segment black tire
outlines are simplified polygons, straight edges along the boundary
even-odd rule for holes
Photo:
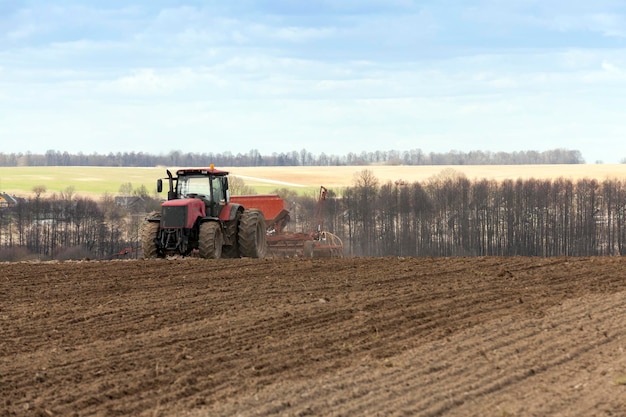
[[[210,222],[205,222],[200,225],[198,248],[199,254],[202,258],[211,259],[217,259],[222,257],[223,238],[220,223],[215,221],[208,221]]]
[[[261,258],[265,257],[267,253],[267,241],[265,220],[262,211],[255,209],[251,209],[243,211],[239,224],[238,236],[239,250],[241,257]]]
[[[157,221],[145,221],[142,228],[141,237],[141,242],[143,254],[143,258],[147,259],[152,258],[157,258],[158,254],[157,247],[154,241],[158,234],[160,223]]]

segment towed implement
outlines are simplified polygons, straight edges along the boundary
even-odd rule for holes
[[[267,227],[267,235],[268,255],[275,257],[343,257],[343,243],[339,237],[327,231],[322,231],[322,209],[326,199],[327,191],[325,187],[321,187],[315,211],[315,217],[318,223],[317,230],[309,232],[290,232],[285,229],[290,221],[289,208],[286,202],[277,195],[252,195],[232,196],[230,200],[248,207],[254,207],[260,209],[265,216]]]
[[[287,257],[300,256],[312,258],[313,257],[343,257],[343,243],[339,237],[326,231],[311,233],[304,233],[300,232],[294,233],[285,233],[277,235],[268,235],[268,251],[272,256],[281,257]]]

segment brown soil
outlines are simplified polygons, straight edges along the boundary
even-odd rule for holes
[[[269,259],[206,260],[192,259],[135,261],[0,264],[0,416],[296,416],[626,416],[626,260],[619,258],[454,258],[448,259],[356,258],[319,260]]]

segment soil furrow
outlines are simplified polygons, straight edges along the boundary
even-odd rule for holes
[[[623,277],[625,258],[483,258],[234,259],[204,260],[191,258],[143,261],[40,263],[4,263],[0,292],[0,417],[54,415],[97,416],[120,415],[172,416],[369,415],[626,415],[626,411],[618,399],[626,396],[626,282]]]

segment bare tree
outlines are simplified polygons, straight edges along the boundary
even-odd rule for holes
[[[41,195],[47,192],[47,187],[44,185],[37,185],[32,188],[32,191],[35,193],[36,199],[39,199]]]
[[[132,183],[128,182],[121,184],[119,188],[119,193],[123,196],[129,196],[133,195],[133,188]]]
[[[375,255],[379,247],[376,237],[378,234],[378,224],[376,218],[377,211],[376,206],[378,198],[378,186],[379,182],[371,170],[365,169],[354,175],[354,180],[357,203],[353,209],[356,222],[355,232],[357,236],[361,254],[366,254]]]
[[[69,186],[67,186],[60,194],[61,199],[69,201],[71,201],[75,193],[75,187],[71,185]]]
[[[232,175],[233,176],[229,176],[228,182],[229,190],[231,195],[249,195],[256,194],[256,191],[251,187],[246,185],[243,179],[240,177]]]

